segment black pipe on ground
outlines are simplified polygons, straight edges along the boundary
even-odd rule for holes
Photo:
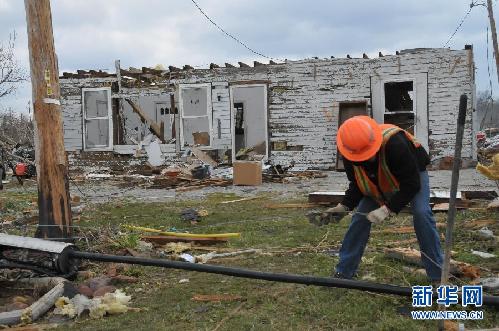
[[[281,282],[330,287],[354,289],[379,293],[393,294],[403,296],[412,296],[412,289],[408,287],[403,287],[385,284],[381,284],[354,280],[291,274],[264,272],[228,267],[167,260],[124,256],[119,256],[76,251],[70,251],[69,256],[73,258],[90,260],[95,261],[133,264],[185,270],[219,274],[230,276]],[[483,296],[483,305],[499,306],[499,297],[493,296]]]

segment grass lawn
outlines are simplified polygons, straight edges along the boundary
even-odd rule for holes
[[[326,330],[419,330],[436,329],[437,323],[433,321],[415,321],[407,314],[411,309],[411,298],[369,293],[352,290],[327,288],[261,281],[193,272],[145,267],[132,267],[125,273],[139,277],[139,283],[124,286],[125,292],[132,295],[132,306],[141,308],[141,312],[130,312],[95,320],[84,317],[73,323],[60,326],[61,330]],[[120,225],[129,224],[167,230],[172,228],[198,233],[241,232],[242,236],[220,247],[234,249],[260,248],[262,253],[218,259],[209,263],[266,271],[328,276],[339,258],[335,255],[351,218],[345,218],[339,223],[318,228],[309,224],[305,216],[306,209],[276,209],[264,208],[269,202],[290,203],[305,202],[305,198],[288,199],[262,194],[258,199],[225,204],[219,202],[240,198],[231,194],[211,194],[202,200],[161,203],[141,203],[116,200],[106,204],[88,205],[77,225],[82,227],[74,234],[89,239],[80,241],[79,245],[82,250],[112,253],[124,247],[134,248],[137,244],[138,234],[125,229]],[[402,270],[407,264],[383,257],[383,250],[388,242],[399,241],[414,238],[414,234],[395,234],[373,233],[359,271],[359,278],[379,282],[406,286],[429,284],[423,275]],[[455,234],[455,259],[488,269],[483,274],[490,275],[499,271],[497,259],[483,259],[470,253],[471,249],[491,252],[497,255],[499,251],[493,242],[477,240],[472,231],[463,227],[463,222],[480,219],[499,219],[499,213],[459,211]],[[484,321],[465,321],[466,328],[487,328],[499,326],[499,311],[484,307]],[[179,215],[182,208],[204,208],[210,214],[195,226],[181,220]],[[198,302],[190,299],[198,294],[228,294],[241,296],[242,300],[226,302]],[[402,214],[380,225],[378,229],[411,225],[411,216]],[[105,264],[84,262],[84,267],[99,274],[105,272]],[[0,206],[14,208],[8,193],[0,193]],[[29,201],[33,197],[27,194],[15,199]],[[444,222],[445,214],[437,214],[437,222]],[[499,234],[499,226],[495,224],[488,228]],[[417,244],[406,244],[402,247],[417,247]],[[188,283],[179,283],[179,279],[189,279]],[[460,280],[455,285],[465,284],[467,280]],[[459,304],[452,309],[465,310]],[[4,228],[10,233],[16,233],[13,229]]]

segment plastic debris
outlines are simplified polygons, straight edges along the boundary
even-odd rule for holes
[[[486,258],[495,258],[496,256],[496,255],[489,253],[478,251],[473,250],[470,252],[474,255],[481,256],[479,257]]]
[[[185,283],[189,283],[189,279],[180,279],[179,282],[181,284]]]
[[[487,228],[488,227],[484,227],[477,231],[478,236],[484,239],[491,239],[495,238],[495,237],[492,231]]]
[[[183,261],[187,262],[194,263],[196,262],[196,258],[193,256],[189,254],[185,253],[184,253],[180,255],[180,257]]]

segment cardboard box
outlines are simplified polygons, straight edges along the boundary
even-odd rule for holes
[[[257,186],[262,184],[262,163],[259,161],[233,161],[233,185],[240,185]]]

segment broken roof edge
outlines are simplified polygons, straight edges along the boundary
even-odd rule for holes
[[[210,63],[209,67],[205,68],[194,67],[190,65],[184,65],[182,69],[170,65],[167,70],[158,69],[147,67],[143,67],[140,69],[132,67],[128,69],[120,69],[121,78],[127,80],[132,80],[136,79],[149,81],[156,78],[162,79],[166,78],[170,80],[177,78],[177,76],[187,72],[193,72],[215,70],[248,70],[271,66],[279,66],[296,63],[315,62],[344,61],[356,60],[359,61],[371,61],[380,59],[385,57],[389,57],[427,52],[446,51],[452,52],[466,50],[473,50],[473,45],[466,45],[462,50],[447,48],[419,48],[405,49],[395,52],[395,54],[383,54],[379,52],[377,57],[369,58],[365,52],[362,57],[354,58],[348,54],[343,58],[337,58],[333,56],[326,58],[313,57],[296,60],[292,60],[286,59],[280,63],[270,60],[268,64],[256,61],[253,61],[253,66],[247,64],[243,62],[239,61],[237,66],[226,62],[224,66],[220,66],[214,63]],[[93,78],[117,78],[117,73],[111,73],[101,70],[76,70],[76,73],[72,72],[63,72],[59,79],[69,79],[74,78],[78,79]]]

